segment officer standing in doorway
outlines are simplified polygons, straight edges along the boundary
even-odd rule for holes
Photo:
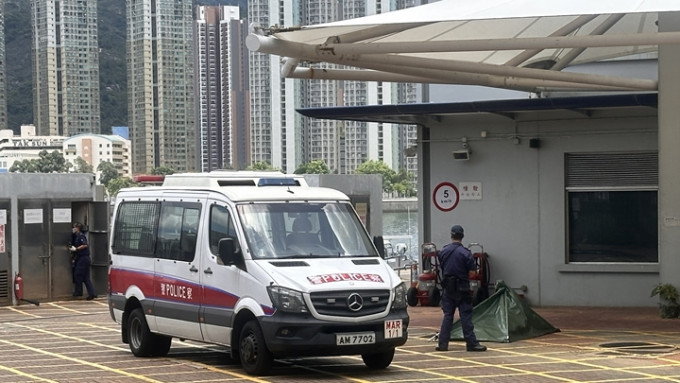
[[[460,225],[456,225],[451,228],[451,243],[446,245],[439,253],[439,261],[442,274],[442,283],[444,290],[441,302],[442,310],[444,314],[440,330],[436,351],[448,351],[453,321],[454,311],[458,308],[462,326],[463,336],[466,342],[466,351],[486,351],[487,347],[479,344],[475,335],[472,320],[472,297],[470,290],[469,277],[477,272],[477,265],[469,249],[463,246],[461,242],[464,236],[464,230]]]
[[[73,278],[75,286],[73,296],[75,297],[79,297],[83,295],[83,284],[85,284],[88,293],[87,300],[91,300],[97,297],[90,277],[90,266],[91,262],[90,257],[90,252],[87,239],[85,235],[82,231],[82,224],[76,221],[73,225],[73,230],[74,238],[73,243],[70,249],[74,255],[75,263],[73,270]]]

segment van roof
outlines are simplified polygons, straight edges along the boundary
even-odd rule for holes
[[[163,186],[158,186],[127,188],[121,190],[118,196],[124,198],[154,194],[163,194],[167,195],[179,193],[209,191],[213,191],[224,195],[234,202],[300,201],[346,201],[350,199],[343,193],[334,189],[319,187],[309,187],[302,175],[288,175],[278,172],[220,171],[207,173],[193,173],[175,174],[166,176]]]
[[[240,171],[219,170],[206,173],[179,173],[166,176],[162,186],[196,186],[211,187],[234,186],[254,186],[258,187],[271,186],[308,187],[304,177],[300,175],[290,175],[275,171]]]

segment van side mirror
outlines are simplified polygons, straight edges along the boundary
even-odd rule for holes
[[[381,258],[385,259],[385,247],[384,240],[382,236],[374,236],[373,239],[374,246],[375,246]]]
[[[235,243],[233,238],[221,238],[218,243],[218,255],[224,265],[234,265],[240,268],[245,268],[245,263],[241,252],[236,251]]]

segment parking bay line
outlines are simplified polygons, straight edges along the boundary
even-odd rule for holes
[[[160,381],[156,380],[140,375],[131,373],[99,364],[80,360],[63,355],[49,352],[17,343],[2,340],[2,342],[10,344],[44,354],[98,368],[111,372],[118,373],[123,375],[140,379],[148,382],[163,383]],[[11,325],[63,338],[68,339],[117,350],[127,350],[127,348],[123,347],[109,345],[81,338],[70,336],[25,325],[16,324]],[[231,376],[237,378],[257,383],[269,383],[268,381],[249,376],[200,363],[202,367],[212,371]],[[85,323],[81,323],[78,325],[92,325]]]
[[[17,369],[4,366],[0,365],[0,370],[3,370],[14,374],[22,377],[49,383],[57,383],[57,381],[52,380],[44,378],[34,375],[23,372]],[[13,343],[9,342],[3,341],[3,342],[12,344]]]

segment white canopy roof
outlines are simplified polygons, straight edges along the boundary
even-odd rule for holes
[[[285,77],[381,81],[463,84],[480,85],[529,91],[556,90],[620,90],[657,91],[657,80],[578,73],[562,70],[571,65],[629,57],[656,58],[659,44],[680,44],[680,32],[658,32],[658,12],[680,11],[680,0],[477,0],[444,0],[422,6],[338,22],[285,29],[279,28],[262,29],[248,36],[246,42],[250,50],[286,57],[283,73]],[[324,62],[345,65],[322,69],[310,63]]]

